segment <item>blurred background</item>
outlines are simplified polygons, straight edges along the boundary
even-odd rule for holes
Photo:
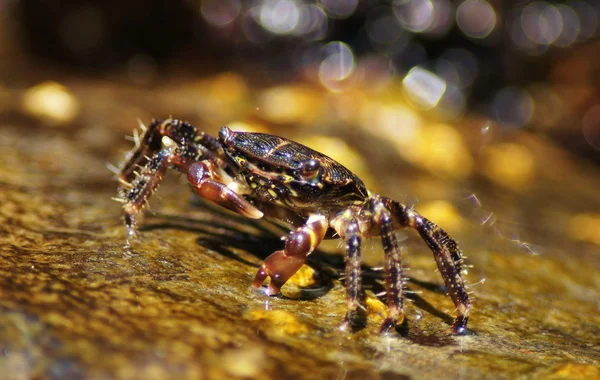
[[[180,79],[181,83],[172,87],[173,97],[180,87],[180,102],[196,106],[197,112],[179,116],[219,123],[232,121],[212,119],[210,114],[229,113],[230,109],[203,109],[235,107],[241,104],[204,105],[207,91],[193,90],[199,79],[227,72],[234,73],[213,86],[217,100],[249,100],[261,108],[252,114],[274,123],[317,123],[322,115],[372,125],[384,117],[362,109],[369,101],[359,97],[396,92],[407,106],[444,121],[456,121],[467,113],[501,125],[501,130],[530,130],[546,135],[578,154],[597,161],[600,146],[597,55],[600,2],[593,0],[576,0],[567,2],[479,0],[452,1],[446,0],[317,0],[313,1],[281,0],[127,1],[68,1],[2,0],[2,68],[5,85],[25,86],[53,76],[39,74],[40,68],[56,70],[56,75],[100,78],[134,88],[149,89]],[[322,104],[310,113],[313,120],[295,120],[292,108],[302,108],[302,99]],[[302,92],[296,87],[260,94],[263,87],[303,83]],[[414,126],[396,121],[400,129],[410,138]],[[337,108],[329,104],[339,99]]]
[[[287,136],[333,156],[359,174],[370,187],[412,204],[429,199],[447,199],[459,209],[462,201],[478,223],[488,223],[491,213],[480,211],[482,197],[511,200],[494,207],[509,211],[507,219],[536,226],[544,219],[538,212],[552,199],[573,200],[578,197],[566,191],[565,181],[576,189],[586,176],[571,173],[571,156],[564,156],[566,150],[588,163],[600,163],[599,31],[600,1],[576,0],[566,2],[478,0],[335,0],[302,1],[292,0],[115,1],[64,1],[4,0],[0,6],[0,118],[5,126],[17,124],[20,136],[6,137],[27,145],[27,136],[44,131],[54,138],[67,137],[72,143],[46,144],[45,150],[65,152],[65,144],[85,151],[95,158],[91,166],[108,161],[118,166],[130,145],[121,137],[132,132],[138,118],[145,122],[170,115],[187,120],[212,133],[225,123],[235,129],[261,131]],[[587,213],[590,203],[583,199],[566,206],[577,213],[558,226],[554,214],[546,217],[553,230],[571,229],[578,239],[598,243],[600,239],[593,230],[600,225],[598,214]],[[46,165],[57,181],[71,172],[68,159]],[[13,163],[26,158],[16,158],[6,164],[5,175],[24,183],[23,169]],[[24,147],[8,143],[18,153]],[[541,203],[531,210],[532,200]]]

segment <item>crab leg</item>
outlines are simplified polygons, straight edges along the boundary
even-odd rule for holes
[[[388,310],[388,314],[380,328],[380,333],[385,334],[391,331],[396,325],[398,321],[402,322],[403,318],[403,289],[404,285],[403,270],[400,251],[395,234],[395,230],[392,215],[385,206],[384,202],[380,200],[374,204],[374,218],[377,224],[381,226],[381,235],[382,243],[385,255],[385,266],[386,280],[385,280]]]
[[[361,239],[359,226],[357,221],[354,218],[348,225],[344,234],[346,245],[346,262],[345,275],[346,287],[347,311],[342,328],[344,330],[353,324],[357,316],[357,310],[359,306],[359,300],[362,282],[361,273]]]
[[[133,173],[137,176],[128,186],[121,189],[124,212],[124,219],[130,237],[135,237],[137,234],[137,229],[136,216],[145,205],[148,199],[160,183],[167,169],[175,157],[179,155],[178,149],[170,147],[160,151],[151,158],[141,170],[139,173]]]
[[[319,245],[328,229],[328,220],[324,216],[316,214],[309,217],[305,225],[292,232],[286,241],[284,250],[277,251],[268,256],[257,272],[252,284],[255,288],[259,288],[267,277],[272,278],[266,291],[267,295],[274,295],[278,293],[287,280],[297,272],[306,261],[307,256]]]
[[[462,274],[462,266],[463,262],[461,253],[456,242],[443,230],[435,224],[418,213],[395,201],[387,200],[388,208],[394,210],[399,223],[413,228],[417,231],[432,251],[440,273],[444,280],[448,292],[457,310],[457,316],[452,326],[452,330],[456,333],[463,333],[466,327],[468,319],[468,315],[471,305]]]

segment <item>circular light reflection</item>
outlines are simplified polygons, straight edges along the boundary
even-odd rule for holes
[[[91,53],[101,45],[107,34],[107,24],[103,13],[96,7],[89,5],[85,5],[68,12],[61,22],[59,28],[59,35],[66,46],[74,53],[81,56],[84,56]]]
[[[521,18],[522,15],[521,10],[512,10],[507,18],[507,29],[511,38],[516,46],[522,51],[530,55],[539,55],[544,53],[548,49],[548,45],[541,45],[536,43],[529,38],[524,30]]]
[[[242,7],[240,0],[203,0],[201,3],[201,13],[204,19],[209,23],[215,26],[220,27],[226,26],[235,20],[240,14]]]
[[[249,9],[242,17],[242,29],[247,39],[252,42],[258,44],[264,43],[269,41],[274,36],[262,26],[260,22],[261,13],[262,9],[258,5]]]
[[[554,45],[561,47],[567,47],[575,42],[580,32],[580,20],[577,14],[573,8],[568,6],[562,5],[557,5],[556,8],[560,14],[563,20],[563,27],[560,34],[554,42]]]
[[[582,132],[585,139],[590,146],[597,150],[600,150],[600,105],[596,105],[589,110],[585,115],[583,119],[582,126]]]
[[[456,13],[456,22],[463,33],[469,37],[479,39],[485,38],[489,36],[495,28],[497,20],[496,14],[494,9],[487,1],[481,0],[466,0],[458,6]]]
[[[319,71],[318,73],[320,81],[325,87],[332,91],[340,91],[340,82],[348,78],[354,71],[356,65],[354,53],[348,45],[342,42],[329,42],[323,49],[325,56],[319,66]]]
[[[589,4],[585,1],[581,0],[576,0],[568,3],[576,13],[579,19],[580,23],[580,32],[578,38],[579,40],[583,40],[588,39],[595,36],[598,26],[598,12]]]
[[[434,35],[439,38],[447,33],[453,25],[454,21],[453,14],[454,16],[454,10],[452,5],[449,0],[433,0],[433,22],[429,28],[424,32],[430,35]]]
[[[320,0],[321,3],[325,8],[327,12],[331,17],[336,18],[345,18],[351,15],[356,9],[358,4],[358,0]]]
[[[390,45],[396,43],[403,35],[403,30],[397,19],[390,13],[388,8],[379,8],[369,13],[366,23],[366,31],[372,41],[377,44],[382,45]]]
[[[446,91],[446,82],[441,78],[435,74],[418,66],[410,70],[406,75],[402,82],[405,90],[410,100],[417,106],[424,109],[430,109],[436,106]]]
[[[497,121],[501,123],[518,127],[521,127],[527,124],[531,119],[534,109],[534,103],[532,98],[526,90],[516,87],[506,87],[497,92],[494,98],[492,105],[493,113]]]
[[[427,31],[432,26],[435,17],[434,10],[434,6],[432,0],[396,0],[393,5],[393,12],[405,29],[417,33],[421,33]]]
[[[453,67],[448,69],[456,73],[456,81],[451,83],[453,83],[460,88],[468,87],[472,85],[478,72],[478,62],[476,57],[470,51],[463,49],[448,49],[440,56],[439,60],[444,61],[452,65]],[[444,63],[442,66],[436,68],[436,71],[448,81],[449,80],[444,73]]]
[[[295,2],[290,0],[267,0],[262,4],[260,15],[260,22],[263,27],[274,34],[287,34],[293,32],[299,21],[300,14],[298,8]]]
[[[442,97],[439,102],[439,107],[442,113],[446,119],[454,119],[458,118],[462,114],[465,109],[466,105],[466,100],[463,91],[457,87],[449,84],[446,89]]]
[[[324,10],[319,6],[312,4],[300,6],[299,15],[299,19],[294,31],[295,35],[301,36],[309,40],[319,40],[324,38],[327,31],[328,23],[328,19]]]
[[[560,34],[563,27],[563,20],[561,14],[556,7],[544,2],[534,2],[525,7],[521,15],[521,26],[526,36],[535,43],[542,45],[550,45],[557,39]]]

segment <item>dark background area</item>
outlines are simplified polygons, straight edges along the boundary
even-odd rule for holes
[[[377,69],[401,79],[415,66],[425,67],[455,85],[466,106],[459,109],[455,114],[478,114],[512,128],[533,130],[549,136],[573,152],[598,162],[599,133],[598,106],[599,71],[597,63],[600,4],[593,0],[564,2],[462,1],[323,1],[136,1],[63,1],[59,2],[25,0],[4,2],[3,13],[14,21],[13,36],[21,48],[39,65],[49,65],[80,75],[98,76],[126,68],[132,80],[151,85],[181,70],[200,76],[233,69],[263,83],[283,83],[300,79],[315,80],[311,67],[326,55],[325,45],[333,40],[346,43],[357,59],[372,58]],[[560,113],[543,123],[536,123],[535,117],[543,119],[547,109]],[[574,99],[568,97],[568,91],[587,94]],[[522,115],[519,109],[534,107]]]

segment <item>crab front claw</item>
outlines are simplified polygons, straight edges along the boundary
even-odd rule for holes
[[[287,256],[284,250],[280,250],[273,253],[266,259],[259,269],[252,283],[253,287],[260,288],[267,277],[270,277],[270,283],[264,293],[271,296],[278,294],[281,288],[302,266],[306,262],[306,257]]]
[[[252,285],[256,288],[260,288],[266,278],[270,277],[271,281],[266,291],[266,295],[274,295],[279,293],[280,289],[302,266],[306,261],[307,256],[318,246],[324,237],[328,227],[328,219],[321,215],[316,214],[309,217],[304,226],[299,228],[290,234],[286,241],[284,249],[273,253],[267,257],[255,276]]]

